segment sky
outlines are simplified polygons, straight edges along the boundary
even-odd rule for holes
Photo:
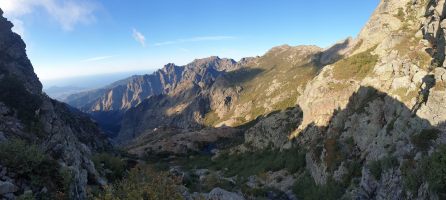
[[[27,45],[27,52],[36,72],[41,80],[61,79],[71,77],[134,71],[153,71],[168,63],[182,65],[190,62],[197,58],[212,56],[232,58],[237,60],[243,57],[263,55],[268,49],[282,44],[297,45],[317,45],[321,47],[327,47],[350,36],[355,37],[364,25],[378,4],[379,0],[224,0],[55,0],[0,0],[0,7],[8,19],[14,23],[14,31],[22,36]]]

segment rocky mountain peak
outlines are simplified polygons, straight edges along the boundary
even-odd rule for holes
[[[186,68],[212,68],[219,71],[230,71],[235,69],[237,62],[232,59],[222,58],[221,58],[217,56],[213,56],[201,59],[196,59],[192,62],[187,65],[186,64]]]
[[[0,73],[4,73],[13,76],[24,84],[26,89],[30,92],[34,94],[40,94],[42,90],[42,86],[36,74],[35,74],[31,64],[26,54],[26,46],[19,35],[11,31],[13,24],[6,19],[2,16],[0,16],[0,65],[2,66],[0,69]]]

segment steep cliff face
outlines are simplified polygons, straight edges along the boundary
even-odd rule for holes
[[[438,194],[429,189],[429,183],[421,177],[418,184],[411,190],[407,187],[408,177],[407,164],[411,162],[411,168],[419,168],[426,157],[437,150],[439,145],[444,143],[444,100],[445,90],[443,81],[445,70],[442,66],[444,61],[444,31],[441,26],[443,15],[444,1],[389,1],[382,1],[368,23],[357,38],[359,44],[352,54],[333,64],[327,66],[311,81],[307,84],[302,95],[296,102],[303,109],[303,122],[293,135],[298,144],[304,145],[310,143],[314,145],[307,154],[307,168],[317,183],[322,185],[333,179],[339,179],[339,174],[347,173],[346,168],[356,161],[362,163],[358,184],[345,194],[347,198],[362,199],[421,199],[438,198]],[[428,145],[428,155],[418,145],[418,139],[430,134],[435,136],[429,139],[425,138]],[[391,161],[392,165],[383,167],[381,163]],[[375,172],[377,164],[382,171]]]
[[[36,145],[36,152],[41,152],[45,162],[52,162],[48,166],[40,168],[33,168],[30,175],[19,166],[32,166],[37,163],[19,163],[28,161],[19,159],[25,156],[38,156],[30,159],[38,159],[39,155],[15,155],[15,157],[2,157],[0,164],[3,172],[0,174],[1,184],[10,184],[14,190],[1,192],[0,197],[8,199],[13,199],[15,195],[23,194],[26,190],[37,197],[43,197],[56,198],[52,195],[59,193],[66,197],[76,199],[85,199],[87,195],[86,187],[88,183],[94,184],[103,183],[95,169],[94,165],[90,159],[92,152],[108,149],[110,145],[105,137],[92,121],[86,115],[71,109],[66,105],[51,99],[42,93],[42,86],[33,70],[32,66],[27,57],[24,43],[19,36],[11,31],[12,24],[3,17],[0,17],[0,119],[0,140],[3,149],[6,144],[11,144],[10,148],[2,151],[20,152],[19,146],[14,146],[15,141],[23,141],[28,144],[30,149]],[[58,173],[62,171],[69,175],[66,180],[67,186],[60,185],[54,177],[61,178]],[[36,181],[38,176],[42,176],[42,182],[29,182]],[[11,166],[11,162],[20,165]]]

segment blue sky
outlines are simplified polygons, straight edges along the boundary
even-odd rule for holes
[[[133,0],[129,1],[119,0],[0,0],[0,6],[4,11],[6,16],[16,24],[15,31],[21,34],[27,44],[27,52],[39,77],[44,80],[97,74],[145,70],[150,71],[161,67],[167,63],[186,64],[194,59],[214,55],[239,59],[243,57],[261,55],[274,46],[285,44],[295,45],[310,44],[326,47],[349,36],[356,36],[378,4],[379,0],[360,1],[356,0],[340,0],[336,1],[322,0],[164,0]]]

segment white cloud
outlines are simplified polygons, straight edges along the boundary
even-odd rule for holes
[[[146,42],[145,44],[146,40],[145,37],[142,33],[135,29],[133,29],[133,31],[132,35],[134,39],[144,47],[146,46]]]
[[[182,39],[175,40],[163,42],[157,43],[156,42],[155,46],[163,46],[176,44],[190,42],[210,41],[218,41],[225,40],[236,39],[235,37],[229,36],[204,36],[202,37],[197,37]]]
[[[86,62],[92,62],[104,60],[109,59],[115,57],[113,56],[100,56],[98,57],[94,57],[83,60],[81,62],[85,63]]]
[[[22,22],[20,25],[14,24],[17,26],[21,26],[20,30],[21,28],[22,35],[24,31],[23,26],[23,21],[21,19],[23,16],[34,13],[36,10],[41,9],[46,12],[49,16],[59,24],[63,30],[68,31],[73,30],[76,25],[81,24],[87,24],[93,22],[95,19],[94,12],[96,8],[96,4],[91,3],[94,1],[80,0],[0,0],[0,6],[6,15],[11,21],[16,22]]]

